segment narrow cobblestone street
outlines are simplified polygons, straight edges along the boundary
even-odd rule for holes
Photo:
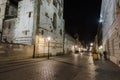
[[[109,61],[100,60],[98,61],[93,62],[92,58],[93,57],[87,54],[72,54],[74,55],[70,55],[55,57],[50,57],[50,60],[45,59],[47,58],[41,59],[34,59],[26,60],[16,61],[4,62],[0,62],[0,80],[120,80],[120,68],[113,63]]]

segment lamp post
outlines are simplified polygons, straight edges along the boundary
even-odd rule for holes
[[[51,37],[46,38],[48,39],[48,60],[50,56],[49,49]]]

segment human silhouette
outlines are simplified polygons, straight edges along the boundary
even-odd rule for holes
[[[104,59],[107,60],[107,52],[105,50],[103,53],[104,55]]]

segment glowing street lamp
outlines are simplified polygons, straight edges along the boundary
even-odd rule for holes
[[[50,56],[49,52],[49,48],[51,37],[46,38],[48,39],[48,60]]]
[[[92,46],[93,46],[93,43],[89,44]]]

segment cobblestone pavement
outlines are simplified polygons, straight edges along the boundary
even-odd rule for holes
[[[67,56],[53,57],[49,59],[51,60],[43,59],[34,59],[20,61],[6,62],[0,63],[0,80],[120,80],[120,68],[116,66],[116,65],[111,62],[107,61],[97,61],[93,62],[92,57],[93,56],[78,54],[75,54]]]

